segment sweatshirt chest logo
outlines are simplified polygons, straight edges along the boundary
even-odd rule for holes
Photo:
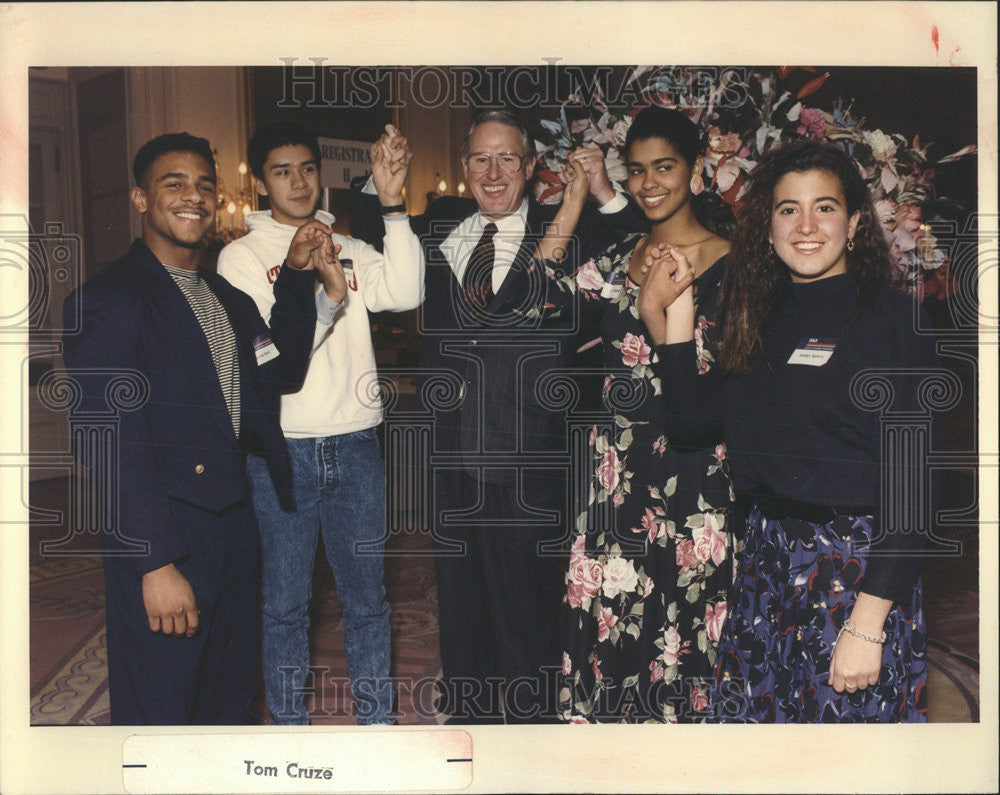
[[[828,338],[805,338],[800,342],[787,361],[788,364],[798,365],[823,366],[828,362],[841,340]]]
[[[273,285],[277,279],[281,269],[281,265],[279,264],[267,270],[267,279],[269,284]]]

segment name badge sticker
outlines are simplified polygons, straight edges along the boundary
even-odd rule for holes
[[[823,366],[828,362],[841,340],[838,339],[806,338],[801,341],[788,359],[787,364],[818,366]]]
[[[263,334],[253,340],[253,346],[258,366],[261,366],[267,362],[277,358],[280,354],[269,335]]]
[[[619,298],[623,289],[625,281],[624,275],[620,272],[612,274],[609,280],[606,280],[601,290],[601,297],[610,300],[615,300]]]
[[[350,290],[356,292],[358,287],[353,265],[353,260],[348,258],[339,259],[345,275],[345,282]]]

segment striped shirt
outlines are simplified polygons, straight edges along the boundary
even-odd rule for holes
[[[206,337],[235,434],[239,436],[240,420],[240,377],[235,335],[230,324],[225,310],[216,296],[202,278],[200,272],[175,267],[164,264],[165,269],[182,291]]]

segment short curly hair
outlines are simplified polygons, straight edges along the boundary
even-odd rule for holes
[[[162,134],[147,142],[138,150],[133,161],[132,171],[136,186],[148,187],[147,182],[150,168],[158,157],[169,152],[189,152],[203,157],[211,168],[213,179],[217,176],[213,152],[207,139],[195,136],[185,132]]]

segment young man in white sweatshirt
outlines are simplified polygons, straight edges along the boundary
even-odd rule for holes
[[[344,612],[346,660],[359,724],[394,723],[394,689],[390,675],[390,611],[383,582],[384,506],[384,469],[376,428],[382,419],[368,311],[407,311],[422,303],[425,266],[421,247],[409,224],[401,193],[412,153],[399,135],[384,136],[372,147],[373,179],[385,217],[384,255],[362,241],[332,233],[333,216],[319,209],[321,156],[315,134],[296,126],[281,124],[258,129],[250,143],[248,157],[257,192],[269,199],[271,209],[247,215],[248,234],[225,247],[218,258],[218,273],[253,298],[266,321],[273,303],[272,285],[296,230],[314,219],[325,226],[345,271],[349,288],[330,325],[316,324],[313,356],[301,391],[282,396],[280,425],[288,443],[294,479],[294,506],[280,504],[263,460],[250,456],[248,470],[261,535],[263,607],[263,664],[267,705],[276,724],[309,724],[303,693],[309,672],[309,608],[317,535],[321,534]]]

